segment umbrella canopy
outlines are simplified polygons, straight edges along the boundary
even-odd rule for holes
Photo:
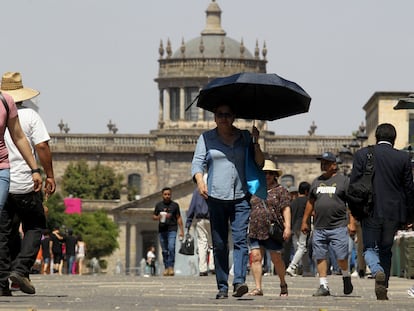
[[[236,74],[226,77],[214,79],[201,90],[197,99],[197,106],[212,112],[214,112],[217,106],[221,104],[226,104],[230,106],[235,114],[236,118],[263,120],[270,121],[302,113],[308,112],[310,104],[311,98],[299,85],[294,82],[285,79],[275,74],[257,73],[250,73],[249,72]]]

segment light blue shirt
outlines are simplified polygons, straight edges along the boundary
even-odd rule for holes
[[[214,198],[222,200],[234,200],[244,198],[248,193],[245,172],[245,156],[250,140],[250,133],[246,130],[239,130],[240,134],[232,146],[224,144],[218,136],[217,129],[213,129],[202,134],[198,139],[192,162],[192,166],[191,173],[193,177],[197,173],[203,173],[207,170],[208,176],[207,182],[208,188],[208,195]]]

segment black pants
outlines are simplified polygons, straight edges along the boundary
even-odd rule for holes
[[[46,220],[40,191],[26,194],[9,194],[6,204],[0,214],[0,288],[4,288],[8,287],[8,278],[11,271],[15,271],[24,276],[28,276],[37,256],[39,249],[41,240],[42,232],[46,227]],[[19,226],[21,222],[24,234],[20,242]]]

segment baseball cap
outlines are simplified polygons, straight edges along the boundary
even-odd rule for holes
[[[324,152],[321,156],[316,158],[318,160],[324,160],[332,162],[336,162],[337,160],[336,156],[333,153],[329,152]]]

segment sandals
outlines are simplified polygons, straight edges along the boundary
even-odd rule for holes
[[[280,295],[278,296],[283,297],[287,297],[288,295],[288,286],[285,282],[285,284],[280,284],[280,289],[281,287]]]
[[[251,291],[248,295],[249,296],[263,296],[263,292],[262,289],[255,288],[255,289]]]

